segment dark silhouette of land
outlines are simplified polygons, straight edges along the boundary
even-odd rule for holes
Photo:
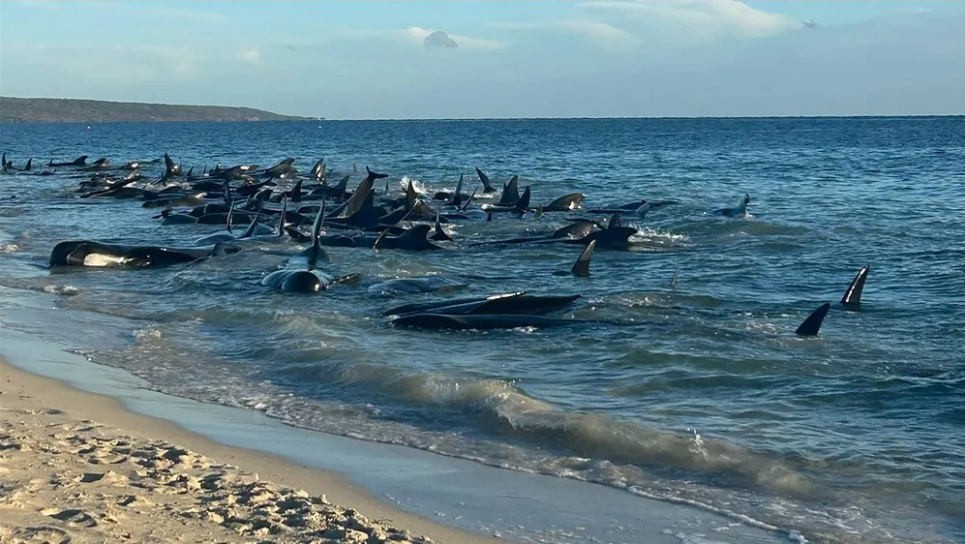
[[[25,98],[0,97],[0,123],[31,122],[138,122],[165,121],[267,121],[306,120],[306,117],[288,116],[251,108],[239,107],[173,105],[163,104],[136,103],[70,99]]]

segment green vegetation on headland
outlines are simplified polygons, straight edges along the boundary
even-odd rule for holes
[[[0,123],[39,122],[139,122],[166,121],[284,121],[309,119],[305,117],[283,115],[251,108],[239,107],[173,105],[162,104],[135,103],[72,99],[25,98],[0,97]]]

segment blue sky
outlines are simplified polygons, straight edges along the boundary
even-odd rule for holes
[[[0,2],[0,95],[249,106],[283,113],[340,118],[401,118],[965,114],[965,2],[790,2],[718,0],[595,0],[568,2],[86,2],[33,0]]]

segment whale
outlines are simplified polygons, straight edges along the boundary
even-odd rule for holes
[[[52,160],[49,161],[47,166],[54,167],[82,167],[86,165],[86,162],[89,157],[88,155],[83,155],[72,161],[60,162],[55,162]]]
[[[840,300],[840,304],[844,306],[847,310],[855,311],[860,310],[861,302],[861,298],[866,280],[870,271],[870,265],[866,265],[860,269]]]
[[[554,200],[549,204],[542,206],[544,212],[570,211],[579,209],[586,195],[579,193],[573,193],[571,194],[565,195]]]
[[[730,208],[723,208],[715,210],[713,214],[729,217],[745,217],[747,213],[746,209],[751,200],[748,194],[745,194],[738,202],[737,206]]]
[[[438,250],[443,248],[430,241],[427,237],[432,227],[424,224],[415,225],[398,236],[387,236],[388,230],[384,231],[372,241],[372,249],[398,249],[416,251]],[[363,247],[368,246],[368,240],[372,237],[364,236],[355,237],[357,247]]]
[[[307,249],[288,260],[285,267],[269,274],[261,280],[261,285],[287,292],[308,294],[326,290],[333,284],[345,283],[357,281],[361,276],[358,272],[339,277],[335,277],[316,268],[319,262],[330,262],[330,257],[320,245],[319,240],[325,214],[324,200],[322,207],[318,210],[312,231],[312,243]],[[284,219],[281,215],[278,238],[282,236]]]
[[[211,257],[227,255],[241,251],[240,247],[220,243],[209,246],[184,248],[146,245],[138,246],[105,243],[85,240],[59,242],[52,250],[49,261],[50,267],[71,266],[104,267],[120,266],[139,267],[166,266],[175,264],[197,262]]]
[[[461,283],[438,276],[425,276],[423,277],[412,277],[386,280],[369,286],[367,290],[369,295],[380,296],[392,296],[433,292],[438,291],[445,292],[467,287],[467,284]]]
[[[485,314],[455,315],[436,313],[419,313],[400,316],[392,321],[392,325],[399,326],[417,328],[461,330],[481,330],[523,328],[541,328],[565,326],[584,322],[578,320],[557,318],[534,315],[508,314]]]
[[[495,314],[543,315],[563,308],[581,297],[581,295],[528,295],[523,291],[501,294],[484,297],[472,297],[403,305],[392,308],[383,312],[382,316],[395,316],[422,313],[438,313],[450,315]]]

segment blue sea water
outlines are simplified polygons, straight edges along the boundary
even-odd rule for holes
[[[19,166],[31,155],[38,164],[85,155],[110,157],[116,164],[170,154],[187,168],[252,162],[267,166],[289,156],[303,172],[323,156],[337,178],[365,165],[389,174],[393,192],[412,179],[429,192],[453,188],[461,173],[476,186],[474,166],[501,183],[517,173],[537,204],[571,192],[586,193],[585,208],[644,199],[678,201],[630,220],[639,230],[637,252],[596,251],[590,279],[563,275],[580,250],[574,246],[468,247],[473,242],[549,232],[581,213],[551,213],[540,219],[458,223],[448,249],[427,254],[331,247],[332,273],[360,272],[364,280],[309,297],[268,291],[258,281],[305,245],[268,245],[190,266],[136,270],[103,269],[51,270],[42,267],[55,243],[75,238],[182,245],[219,228],[205,225],[163,225],[136,201],[77,197],[78,174],[65,168],[50,176],[0,175],[0,285],[59,294],[57,312],[97,312],[124,320],[125,346],[77,345],[98,362],[127,369],[167,393],[262,411],[293,425],[370,440],[401,444],[498,466],[597,482],[644,495],[705,505],[823,542],[965,542],[965,117],[904,118],[630,119],[236,123],[68,124],[0,125],[0,148]],[[437,274],[469,285],[455,296],[516,291],[581,294],[583,298],[563,316],[594,322],[549,329],[445,332],[395,328],[379,315],[389,306],[441,296],[374,297],[366,287],[383,279]],[[821,302],[837,302],[859,267],[872,265],[860,312],[834,306],[818,338],[796,338],[794,328]],[[725,218],[708,212],[733,205],[746,192],[752,199],[745,218]]]

